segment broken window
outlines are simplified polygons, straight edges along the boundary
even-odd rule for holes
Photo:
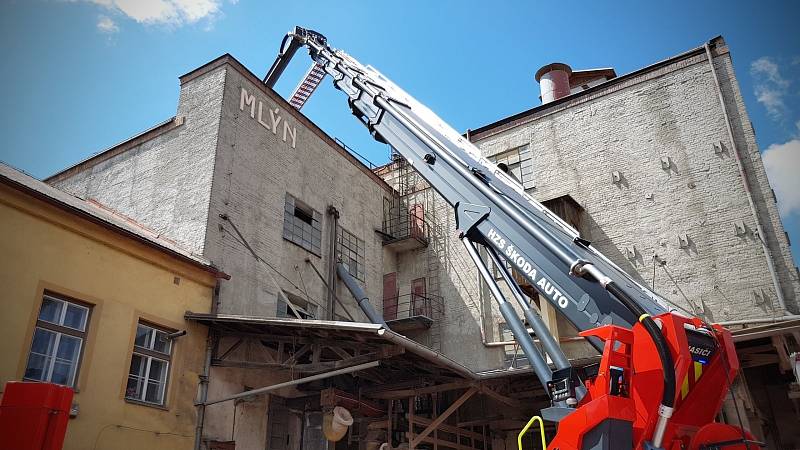
[[[517,180],[521,184],[523,184],[531,178],[531,174],[530,161],[526,161],[527,163],[523,169],[522,158],[522,153],[527,153],[527,145],[523,145],[488,157],[488,159],[502,168],[507,168],[507,173]]]
[[[321,214],[303,202],[288,193],[287,192],[285,202],[283,238],[301,247],[318,256],[321,256]]]
[[[349,274],[361,281],[365,281],[365,254],[364,241],[341,227],[338,227],[337,232],[336,254],[339,259],[347,269]]]
[[[306,300],[301,297],[286,291],[282,291],[277,300],[277,317],[282,318],[307,319],[315,319],[317,315],[317,305]]]

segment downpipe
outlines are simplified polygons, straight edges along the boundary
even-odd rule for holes
[[[758,235],[758,239],[763,248],[768,270],[775,290],[779,306],[784,314],[788,312],[786,305],[784,296],[774,264],[773,256],[762,227],[758,211],[754,202],[747,174],[743,165],[738,147],[735,142],[731,123],[715,66],[709,44],[705,42],[704,47],[720,103],[725,122],[728,138],[731,143],[732,149],[743,187],[745,191],[750,209],[756,224],[756,231]]]

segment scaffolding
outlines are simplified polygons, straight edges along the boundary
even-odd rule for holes
[[[407,161],[396,152],[392,151],[391,160],[381,171],[385,181],[395,189],[396,194],[390,199],[386,199],[384,205],[383,224],[384,244],[398,252],[413,251],[424,252],[425,276],[424,294],[411,292],[409,301],[417,306],[411,305],[409,314],[423,310],[431,314],[428,344],[432,349],[441,350],[441,330],[444,311],[441,293],[440,279],[441,261],[444,246],[442,226],[437,217],[437,195],[431,187]],[[420,309],[419,304],[430,305]]]

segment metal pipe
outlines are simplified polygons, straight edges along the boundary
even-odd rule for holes
[[[388,329],[378,329],[377,334],[388,341],[406,348],[430,361],[436,361],[451,370],[468,379],[474,379],[478,378],[477,374],[466,367],[454,361],[422,344],[416,342]]]
[[[362,289],[349,273],[343,264],[339,262],[336,267],[338,276],[345,284],[348,289],[356,300],[359,306],[371,322],[375,324],[378,324],[388,329],[389,327],[383,318],[372,306],[369,301],[369,299]]]
[[[716,323],[721,326],[738,325],[754,324],[773,323],[778,323],[787,321],[800,319],[800,315],[788,315],[772,318],[746,319],[721,322]]]
[[[328,320],[335,320],[334,309],[335,305],[333,300],[336,296],[336,284],[335,280],[336,272],[337,254],[336,249],[339,212],[334,206],[330,205],[327,209],[327,213],[330,219],[329,222],[331,229],[329,235],[328,273],[328,281],[327,285],[329,286],[327,298]]]
[[[349,311],[341,300],[332,289],[332,288],[327,282],[319,271],[310,259],[306,257],[305,262],[310,265],[314,272],[316,274],[328,291],[328,292],[332,294],[335,301],[341,306],[343,311],[351,321],[355,322],[356,321],[350,313]]]
[[[513,279],[506,267],[500,260],[494,249],[487,247],[487,251],[490,258],[497,268],[504,280],[511,290],[514,297],[517,302],[522,309],[524,315],[531,327],[539,338],[546,353],[549,355],[557,369],[563,369],[571,366],[566,356],[546,325],[539,314],[531,308],[518,284]]]
[[[328,378],[339,375],[375,367],[379,365],[381,361],[373,361],[367,363],[335,370],[293,380],[247,391],[211,401],[207,401],[201,404],[206,406],[246,397],[250,397],[283,388]]]
[[[768,268],[782,313],[786,314],[787,312],[785,300],[775,267],[771,251],[769,247],[762,227],[757,209],[752,196],[747,175],[742,162],[738,147],[734,139],[732,127],[727,108],[720,85],[709,44],[705,42],[704,46],[708,61],[711,68],[712,75],[720,103],[724,118],[728,137],[730,141],[737,166],[746,195],[750,209],[754,217],[759,241],[761,242],[764,252]]]
[[[541,353],[536,347],[531,339],[512,306],[506,301],[485,264],[474,245],[466,236],[462,236],[461,240],[486,283],[498,304],[501,313],[507,325],[512,332],[530,363],[534,371],[547,392],[547,383],[552,380],[552,372]]]
[[[213,348],[213,331],[209,330],[208,332],[203,370],[200,376],[197,411],[198,416],[195,434],[194,450],[201,450],[202,442],[202,435],[204,427],[205,411],[205,402],[207,401],[209,377]]]

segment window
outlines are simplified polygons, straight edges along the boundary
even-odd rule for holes
[[[285,201],[284,226],[283,233],[284,239],[294,243],[318,256],[321,256],[321,214],[313,209],[309,206],[287,193]]]
[[[522,146],[488,157],[488,159],[498,165],[503,164],[507,167],[508,171],[507,172],[521,184],[523,184],[530,179],[530,168],[528,163],[523,169],[522,159],[521,154],[527,152],[527,146]]]
[[[145,323],[140,322],[137,327],[136,335],[126,390],[126,399],[156,405],[163,405],[165,397],[172,346],[172,341],[168,336],[170,332]]]
[[[49,382],[74,387],[86,336],[86,331],[91,311],[89,307],[70,300],[64,299],[45,293],[39,313],[23,380]]]
[[[365,281],[365,267],[364,256],[365,252],[364,245],[364,241],[341,227],[337,228],[337,243],[336,248],[337,252],[337,256],[352,276],[362,281]]]
[[[315,319],[317,312],[317,305],[307,301],[298,296],[282,290],[282,295],[278,295],[277,306],[277,317],[282,318],[311,319]]]

